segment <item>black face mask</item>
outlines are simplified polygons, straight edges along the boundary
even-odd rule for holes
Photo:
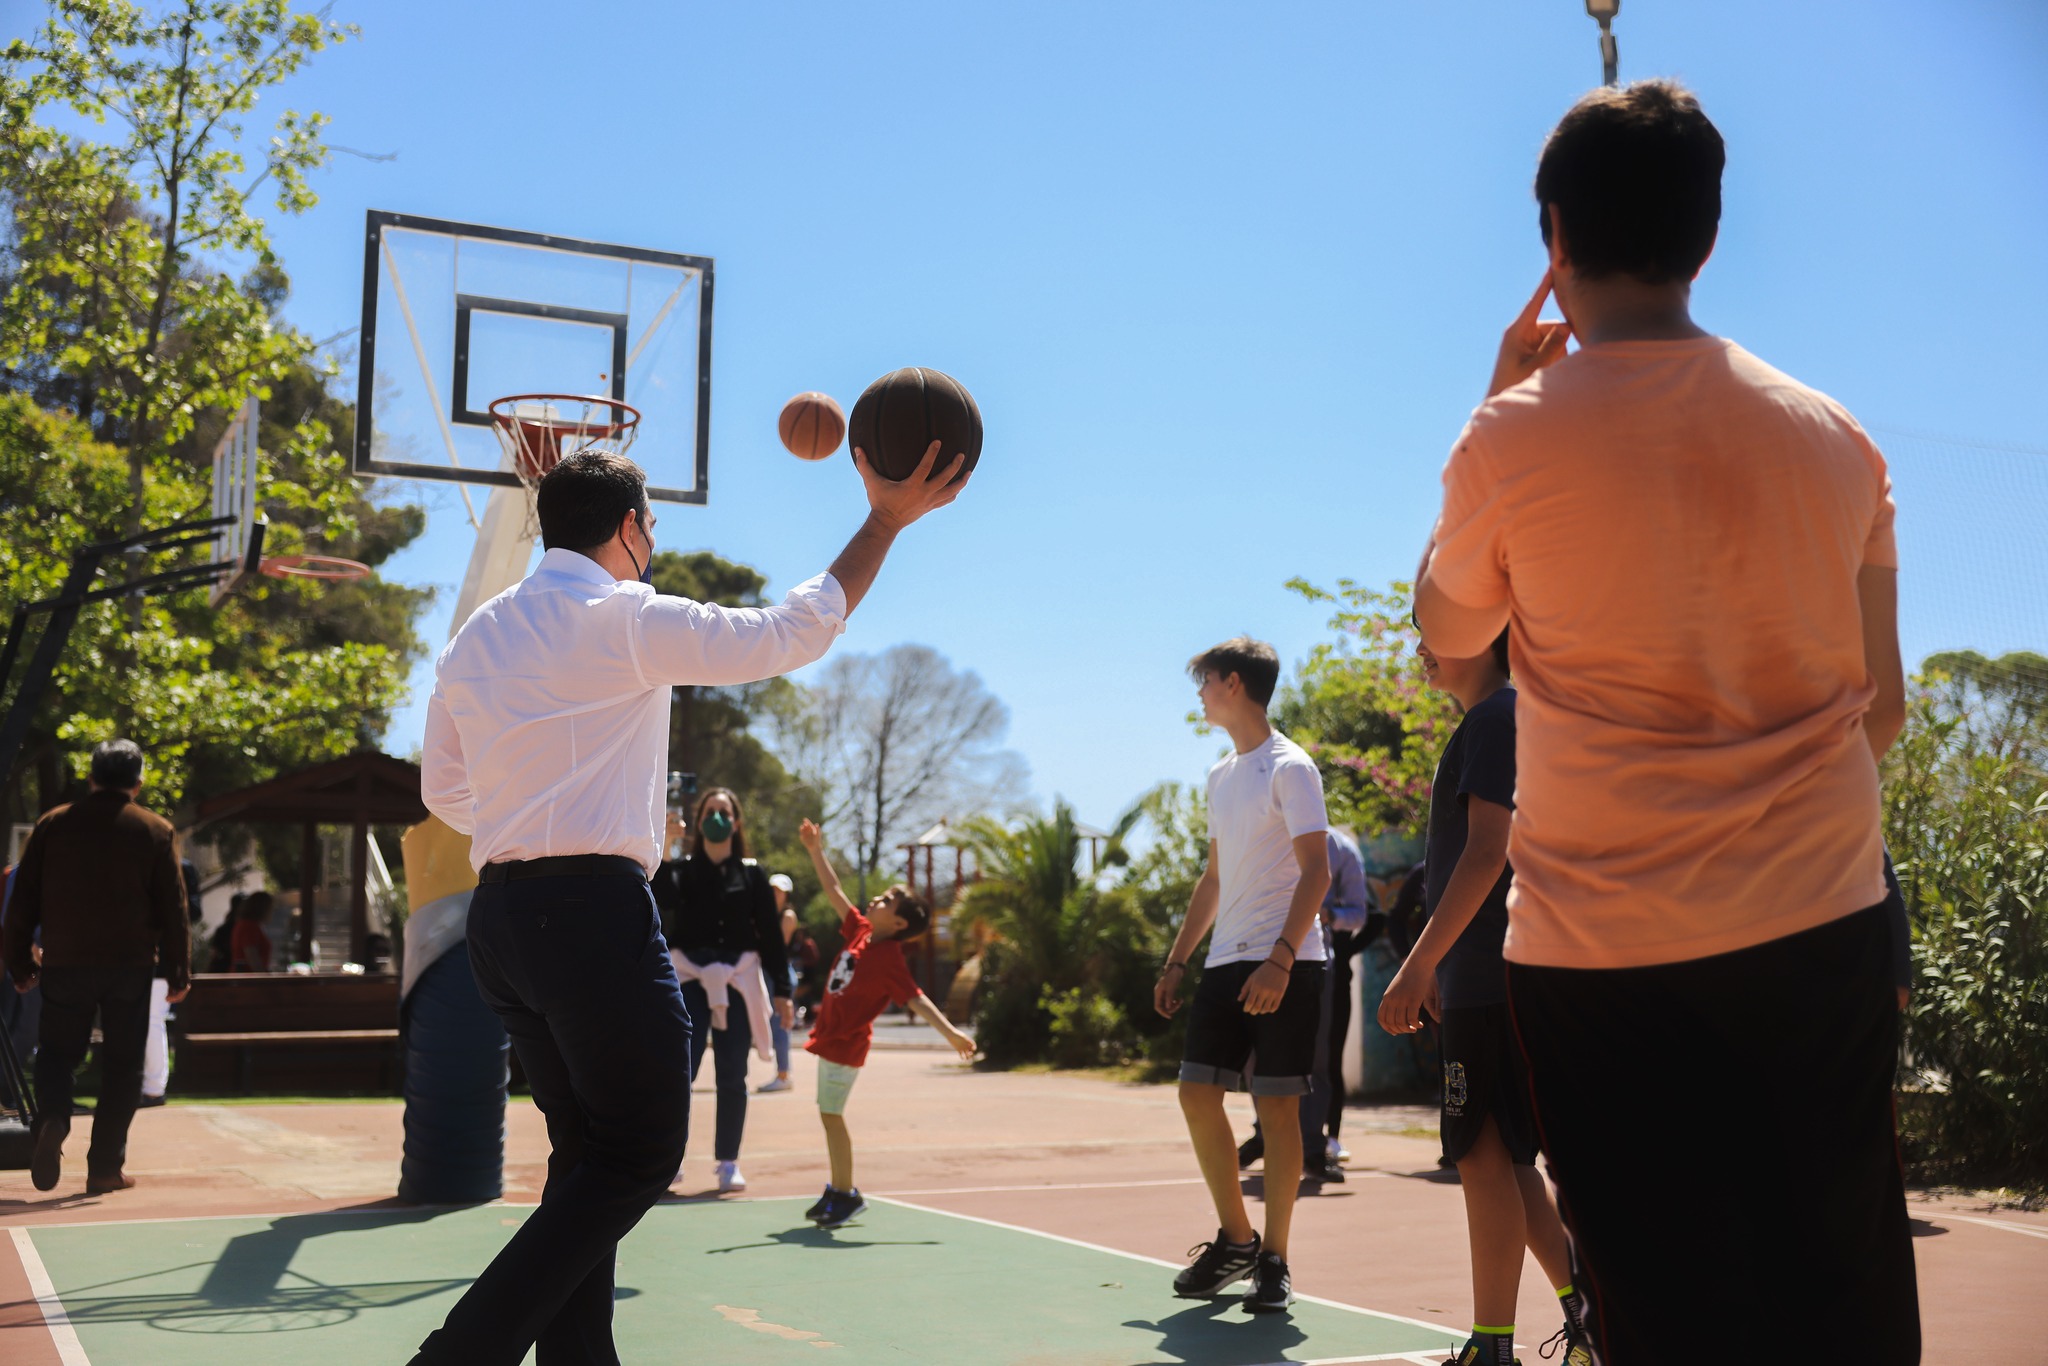
[[[636,569],[638,581],[651,586],[652,548],[651,535],[640,522],[640,514],[635,514],[635,525],[641,527],[649,545],[649,556],[645,566],[641,565],[622,535],[621,542],[623,548]]]

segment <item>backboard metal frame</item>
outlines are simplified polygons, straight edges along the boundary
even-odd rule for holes
[[[518,475],[506,469],[377,459],[373,452],[379,264],[386,229],[404,229],[646,263],[695,273],[699,279],[693,489],[647,485],[649,499],[699,505],[708,503],[712,309],[714,258],[618,245],[372,209],[366,215],[362,325],[352,471],[359,477],[383,476],[520,488]],[[456,351],[444,407],[447,423],[487,427],[489,394],[469,395],[469,339],[472,316],[479,313],[530,317],[611,329],[610,397],[624,400],[629,340],[627,318],[621,314],[465,294],[456,295]]]
[[[209,589],[209,605],[216,608],[257,570],[263,538],[256,534],[256,506],[260,468],[258,399],[253,393],[247,397],[215,447],[212,458],[212,513],[215,520],[226,522],[217,533],[215,561],[221,568],[221,576]]]

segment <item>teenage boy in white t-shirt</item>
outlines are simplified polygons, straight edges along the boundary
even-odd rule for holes
[[[1209,859],[1155,990],[1155,1007],[1169,1018],[1179,1008],[1190,955],[1214,926],[1214,933],[1192,1004],[1178,1089],[1191,1140],[1219,1219],[1219,1234],[1175,1280],[1176,1294],[1208,1298],[1249,1277],[1243,1307],[1254,1312],[1281,1312],[1294,1302],[1285,1251],[1303,1160],[1297,1110],[1314,1072],[1326,951],[1316,921],[1329,881],[1326,814],[1319,771],[1303,749],[1272,730],[1265,713],[1279,678],[1279,659],[1272,646],[1240,636],[1189,661],[1206,721],[1228,732],[1234,751],[1213,767],[1208,778]],[[1223,1105],[1226,1090],[1249,1090],[1265,1133],[1264,1236],[1252,1228],[1239,1184],[1235,1137]]]

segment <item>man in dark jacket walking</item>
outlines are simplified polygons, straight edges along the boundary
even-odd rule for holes
[[[169,822],[137,804],[145,759],[133,741],[115,740],[100,744],[91,756],[91,793],[79,802],[55,808],[40,819],[24,850],[5,924],[5,956],[20,991],[41,983],[44,1003],[35,1079],[39,1116],[30,1172],[37,1190],[54,1189],[73,1107],[73,1078],[87,1051],[95,1014],[100,1017],[102,1082],[87,1159],[87,1194],[103,1194],[135,1184],[123,1173],[128,1129],[139,1100],[153,975],[160,967],[169,983],[169,1001],[178,1002],[189,990],[189,952],[184,889],[174,831]],[[30,946],[40,928],[40,960]]]

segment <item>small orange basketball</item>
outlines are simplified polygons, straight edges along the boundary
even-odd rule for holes
[[[816,461],[830,457],[841,444],[846,428],[845,415],[839,404],[827,394],[813,391],[799,394],[789,400],[781,410],[778,424],[780,439],[786,448],[801,459]]]

